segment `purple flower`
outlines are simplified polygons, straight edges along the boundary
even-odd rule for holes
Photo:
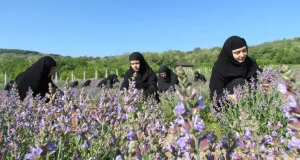
[[[84,145],[83,143],[81,147],[85,149],[89,148],[89,146],[86,141],[85,141]]]
[[[271,140],[273,140],[271,136],[267,135],[265,135],[263,139],[263,144],[267,144],[271,142],[273,141]]]
[[[294,95],[288,95],[288,98],[290,102],[289,104],[291,105],[292,109],[293,108],[297,107],[298,103],[297,105],[297,101]]]
[[[162,127],[159,122],[158,120],[155,124],[156,128],[157,131],[160,132],[162,131]]]
[[[205,155],[208,160],[214,160],[214,156],[210,153],[209,153]],[[220,158],[219,157],[219,159],[220,159]]]
[[[125,137],[129,140],[132,140],[135,135],[132,131],[131,133],[130,133]]]
[[[287,131],[285,135],[288,136],[293,136],[294,134],[294,132],[289,128],[287,128]]]
[[[266,148],[264,144],[260,146],[260,151],[263,152],[267,149]]]
[[[47,151],[51,151],[49,150],[56,151],[57,149],[56,144],[51,142],[48,142],[46,146]]]
[[[184,123],[184,119],[178,117],[174,122],[176,124],[178,124],[183,125]]]
[[[277,126],[282,127],[283,126],[280,121],[277,123]]]
[[[121,105],[117,105],[116,108],[116,109],[118,113],[121,112],[122,108],[122,106]]]
[[[205,128],[205,126],[202,119],[200,121],[199,115],[195,115],[197,116],[192,117],[192,119],[194,123],[194,129],[200,132],[204,132],[203,131]]]
[[[14,135],[15,135],[16,131],[15,129],[11,129],[11,134]]]
[[[283,84],[279,84],[277,88],[277,90],[284,94],[286,94],[288,90],[287,91],[287,86]]]
[[[191,160],[190,153],[186,151],[184,151],[184,155],[186,160]]]
[[[278,136],[277,132],[276,131],[272,131],[272,136],[274,137]]]
[[[206,133],[206,137],[208,141],[208,142],[213,143],[215,141],[216,137],[214,134],[213,135],[211,131],[209,131]]]
[[[129,110],[127,111],[134,111],[134,107],[131,106],[133,105],[129,105],[127,109]]]
[[[175,148],[172,142],[167,142],[167,148],[170,152],[174,152]]]
[[[185,113],[186,111],[186,110],[183,103],[181,103],[175,107],[174,112],[176,112],[176,113],[181,115]]]
[[[284,149],[280,149],[281,154],[282,154],[286,156],[287,154],[285,150]]]
[[[207,106],[203,103],[203,98],[204,100],[203,96],[200,96],[197,101],[195,105],[195,106],[201,108],[199,109],[203,109]]]
[[[25,159],[32,159],[34,156],[34,154],[30,153],[29,153],[25,155]]]
[[[36,156],[40,155],[43,151],[43,150],[38,147],[39,148],[30,147],[31,152],[25,155],[25,159],[31,159],[35,157]]]
[[[122,156],[120,155],[119,154],[116,158],[116,160],[124,160]]]
[[[292,137],[290,141],[288,143],[288,148],[295,148],[300,149],[300,139],[295,137]]]
[[[180,148],[184,148],[187,144],[185,143],[187,142],[186,137],[181,137],[177,140],[177,144]]]
[[[75,136],[81,136],[82,135],[82,131],[77,131],[79,132],[76,132]]]
[[[249,140],[251,136],[251,132],[248,127],[246,127],[244,133],[246,139]]]
[[[133,99],[129,97],[125,97],[124,100],[126,105],[127,103],[127,105],[130,104],[133,100]]]
[[[159,154],[161,153],[156,153],[155,157],[158,159],[162,159],[161,155]]]
[[[75,152],[74,157],[76,159],[80,158],[78,152]]]
[[[136,156],[136,160],[142,160],[142,158],[141,154],[139,154]]]
[[[233,152],[231,155],[231,158],[234,159],[240,159],[241,158],[239,154],[237,152]]]
[[[36,148],[33,152],[34,155],[39,155],[44,151],[42,149],[38,148]]]
[[[237,138],[234,142],[234,144],[237,146],[239,146],[243,143],[238,139]]]
[[[227,141],[225,136],[222,136],[222,138],[220,142],[220,145],[223,146],[227,145]]]
[[[41,126],[39,127],[44,127],[45,126],[45,122],[44,119],[42,119],[39,125]]]

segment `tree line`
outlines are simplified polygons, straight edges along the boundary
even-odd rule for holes
[[[28,67],[39,59],[41,56],[48,55],[52,56],[57,62],[58,75],[62,80],[71,79],[70,71],[73,71],[76,78],[79,79],[83,79],[83,72],[86,71],[86,77],[89,78],[95,77],[95,71],[97,70],[100,78],[105,76],[105,71],[108,70],[108,74],[115,73],[116,68],[120,74],[124,73],[129,67],[128,57],[130,53],[125,53],[122,55],[116,56],[94,57],[89,57],[85,56],[79,57],[62,56],[57,54],[44,54],[34,51],[11,49],[0,49],[0,73],[4,74],[6,71],[8,79],[14,79],[18,74],[22,72]],[[286,39],[268,42],[253,46],[249,46],[249,55],[255,59],[259,65],[280,64],[300,64],[300,36],[292,39]],[[178,62],[185,61],[194,64],[194,68],[205,67],[212,67],[217,58],[219,53],[220,53],[221,47],[216,47],[208,49],[204,49],[198,47],[191,51],[185,52],[178,50],[169,50],[161,53],[155,52],[144,52],[145,59],[156,73],[159,65],[164,64],[172,68],[174,68]],[[1,77],[0,82],[4,81]]]

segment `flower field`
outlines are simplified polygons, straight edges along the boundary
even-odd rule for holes
[[[141,92],[131,88],[126,91],[121,91],[117,88],[110,90],[102,90],[91,87],[80,89],[64,88],[64,95],[60,96],[55,91],[46,96],[51,99],[48,103],[29,96],[22,102],[18,100],[18,94],[14,88],[10,93],[0,90],[0,159],[56,159],[91,159],[144,159],[148,160],[157,159],[184,159],[188,160],[217,159],[295,159],[300,158],[300,112],[299,99],[300,89],[298,79],[299,73],[284,66],[279,69],[265,68],[263,73],[259,74],[259,83],[271,81],[270,88],[266,91],[261,86],[255,87],[253,82],[246,85],[251,87],[239,86],[234,90],[237,97],[237,102],[225,102],[220,113],[214,111],[215,103],[209,100],[209,94],[208,83],[190,83],[184,71],[179,69],[177,73],[181,84],[176,87],[176,92],[171,92],[160,94],[161,104],[156,104],[155,100],[142,101]]]

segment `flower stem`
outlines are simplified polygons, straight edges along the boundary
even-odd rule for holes
[[[199,145],[198,139],[195,135],[194,137],[196,150],[196,160],[200,160],[200,156]]]
[[[59,146],[58,159],[62,159],[59,157],[61,156],[62,144],[62,137],[60,136]]]

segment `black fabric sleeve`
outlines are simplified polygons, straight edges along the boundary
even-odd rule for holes
[[[223,81],[214,74],[216,73],[214,73],[213,72],[211,77],[209,86],[210,90],[210,97],[212,101],[215,93],[216,91],[217,96],[217,100],[218,100],[222,97],[224,96],[223,89],[225,88],[226,84],[223,82],[225,81]]]
[[[204,75],[203,76],[203,80],[206,84],[206,82],[207,81]]]
[[[123,90],[125,87],[128,91],[129,85],[129,78],[128,74],[125,74],[124,77],[124,79],[120,88],[120,90]]]
[[[147,89],[144,90],[145,97],[146,96],[147,96],[156,92],[157,90],[157,77],[155,73],[153,72],[155,71],[151,71],[150,75],[149,76],[148,85]]]
[[[172,86],[176,86],[174,85],[179,84],[178,76],[177,75],[173,73],[171,77],[171,83],[170,81],[171,85]]]

